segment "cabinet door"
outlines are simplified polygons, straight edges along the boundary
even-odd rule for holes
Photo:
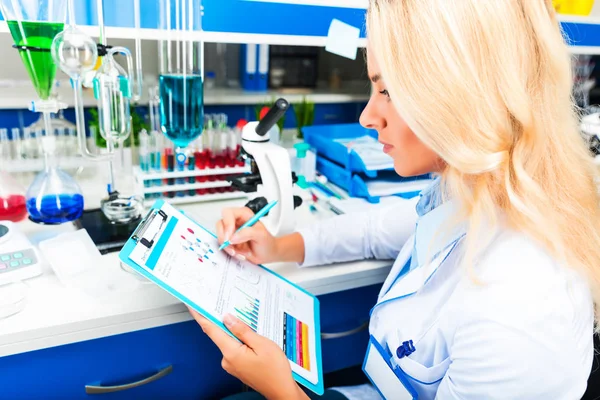
[[[223,397],[240,391],[242,387],[240,382],[226,373],[221,367],[221,354],[194,321],[140,331],[0,358],[0,398],[13,399],[66,399],[95,398],[108,400],[141,398],[146,399],[207,399]]]
[[[361,288],[320,296],[321,314],[322,347],[323,367],[325,373],[336,371],[345,368],[362,364],[366,350],[369,337],[368,329],[369,315],[371,308],[376,304],[377,298],[381,285],[374,285]]]

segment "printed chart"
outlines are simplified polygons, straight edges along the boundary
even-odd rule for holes
[[[309,326],[298,320],[292,316],[284,312],[284,348],[283,350],[289,360],[308,371],[311,371],[311,363],[309,349]]]

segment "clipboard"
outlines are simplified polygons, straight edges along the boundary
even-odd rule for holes
[[[268,280],[272,284],[281,285],[288,298],[292,294],[301,298],[303,305],[314,304],[311,308],[304,307],[303,310],[312,313],[312,320],[301,321],[288,310],[281,315],[274,310],[279,307],[284,307],[276,296],[271,300],[272,306],[266,307],[271,313],[271,318],[262,317],[263,328],[270,327],[268,332],[277,332],[276,339],[290,362],[294,379],[301,384],[318,395],[322,395],[324,391],[321,344],[319,300],[310,293],[286,279],[261,265],[255,265],[233,259],[224,253],[215,255],[216,249],[211,248],[202,258],[202,264],[190,268],[211,268],[207,263],[211,262],[216,270],[220,267],[209,256],[226,257],[228,273],[234,274],[238,273],[232,265],[245,267],[250,273]],[[181,282],[168,279],[159,271],[166,266],[161,257],[177,256],[177,241],[183,227],[194,226],[188,231],[196,231],[204,237],[209,237],[216,242],[216,235],[164,201],[158,199],[140,223],[124,246],[118,256],[121,261],[152,282],[208,319],[237,340],[225,326],[220,319],[192,300],[190,294],[199,293]],[[260,300],[255,300],[257,308],[252,310],[249,315],[235,308],[241,314],[237,316],[254,330],[258,330]],[[222,302],[233,303],[231,295]],[[248,299],[252,297],[240,290]],[[186,255],[186,260],[193,258]],[[315,369],[309,373],[310,367]],[[228,285],[222,283],[221,287]],[[279,317],[279,322],[274,316]],[[306,339],[311,336],[310,341]],[[267,319],[271,324],[266,323]]]

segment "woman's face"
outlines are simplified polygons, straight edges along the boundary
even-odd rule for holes
[[[384,151],[393,159],[395,171],[400,175],[406,177],[415,176],[432,172],[440,172],[444,164],[440,157],[420,141],[401,117],[390,100],[390,96],[403,95],[399,93],[389,93],[381,76],[379,65],[373,52],[368,49],[368,71],[372,86],[372,93],[368,103],[361,115],[360,122],[364,127],[376,130],[378,134],[378,139],[384,146]]]

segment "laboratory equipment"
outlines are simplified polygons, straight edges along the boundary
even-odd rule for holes
[[[82,214],[84,206],[84,199],[81,193],[81,189],[72,177],[58,167],[56,157],[56,138],[53,134],[41,137],[44,156],[44,170],[37,175],[27,191],[27,208],[32,222],[51,225],[60,224],[78,219]]]
[[[27,286],[21,282],[15,282],[10,284],[0,285],[0,319],[4,319],[16,314],[23,310],[25,306],[25,301],[27,293]]]
[[[108,196],[100,202],[102,210],[111,222],[118,223],[138,217],[143,205],[142,197],[121,195],[116,188],[112,163],[116,148],[122,148],[123,141],[131,134],[130,98],[139,99],[142,88],[140,76],[136,81],[135,90],[132,83],[133,78],[133,63],[131,53],[124,47],[111,47],[106,46],[103,17],[103,1],[97,1],[97,12],[100,31],[99,45],[74,25],[74,1],[69,0],[69,26],[56,37],[52,45],[52,54],[55,61],[71,79],[74,91],[79,149],[84,157],[102,161],[109,161],[109,181],[107,186]],[[82,97],[82,82],[84,75],[95,68],[98,55],[104,56],[103,62],[97,72],[93,81],[95,98],[97,99],[99,120],[99,133],[106,141],[108,150],[107,154],[94,154],[89,151],[86,143],[85,124]],[[113,59],[118,54],[125,55],[127,64],[127,72]],[[136,4],[135,18],[137,27],[139,24],[139,4]],[[141,60],[138,47],[137,65],[141,71]],[[136,39],[136,45],[141,42]]]
[[[160,68],[159,85],[160,107],[160,118],[162,133],[176,145],[175,158],[180,170],[182,170],[186,160],[185,148],[202,134],[203,125],[203,47],[201,42],[194,42],[192,37],[193,31],[201,29],[199,5],[193,0],[161,0],[161,27],[165,32],[166,39],[162,40],[159,49]]]
[[[24,219],[27,215],[25,191],[7,172],[4,172],[0,167],[0,220],[8,220],[14,222],[18,222]]]
[[[41,267],[42,261],[36,249],[26,237],[13,222],[0,220],[0,285],[4,285],[10,283],[25,280],[40,275],[42,271]]]
[[[295,156],[292,160],[292,169],[296,174],[298,178],[297,184],[302,188],[307,188],[311,182],[315,182],[316,178],[316,167],[317,159],[316,150],[307,143],[303,142],[293,145],[296,152]]]
[[[289,103],[285,99],[279,98],[261,121],[250,122],[244,126],[242,134],[242,156],[246,157],[252,164],[252,174],[229,178],[233,186],[247,192],[257,192],[257,196],[263,197],[269,202],[277,200],[278,203],[264,219],[263,223],[273,235],[281,235],[293,231],[295,223],[293,211],[295,204],[293,192],[293,186],[294,180],[292,175],[290,158],[287,150],[270,142],[270,132],[276,128],[277,121],[282,117],[289,107]]]
[[[66,173],[58,168],[55,161],[56,145],[51,122],[51,114],[56,113],[66,106],[50,96],[54,83],[56,67],[51,54],[53,39],[63,31],[66,15],[66,1],[38,0],[40,1],[26,0],[17,1],[1,0],[0,7],[5,17],[15,44],[40,100],[31,103],[30,109],[35,112],[42,112],[44,124],[44,140],[42,144],[45,158],[45,169],[37,175],[27,192],[27,208],[31,220],[38,223],[55,224],[66,222],[78,218],[83,210],[83,200],[80,189],[72,178]],[[40,138],[40,129],[36,128],[35,138]]]

